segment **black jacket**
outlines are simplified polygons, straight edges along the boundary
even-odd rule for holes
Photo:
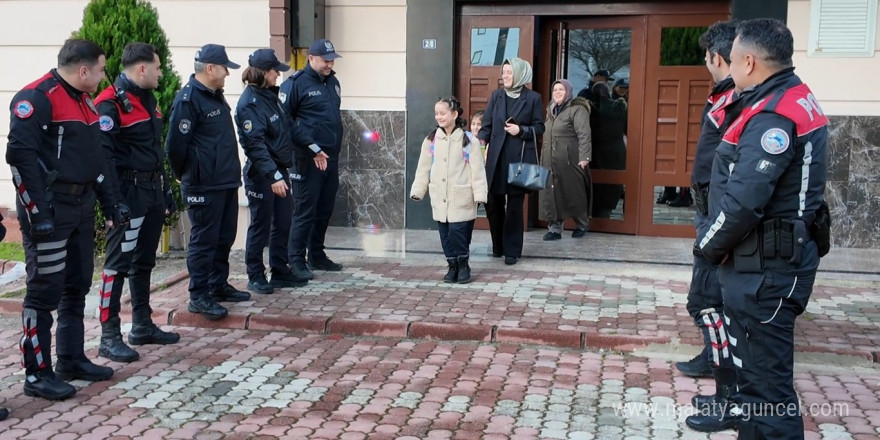
[[[162,174],[165,191],[169,190],[169,183],[164,169],[165,153],[162,144],[163,121],[161,111],[158,107],[156,99],[152,91],[140,88],[123,74],[118,77],[114,84],[100,93],[96,100],[100,116],[99,125],[103,134],[102,138],[104,148],[113,159],[115,169],[108,170],[107,176],[114,181],[118,179],[117,170],[150,173],[158,173]]]
[[[51,183],[85,185],[94,185],[106,210],[117,203],[111,192],[103,190],[99,184],[104,181],[104,171],[109,165],[109,158],[102,151],[97,109],[88,94],[78,90],[63,80],[54,69],[42,77],[28,85],[13,97],[10,107],[11,115],[6,158],[12,169],[13,182],[16,186],[19,198],[32,223],[42,220],[44,213],[48,212],[47,188]]]
[[[286,114],[292,119],[295,132],[291,135],[296,139],[301,139],[296,143],[316,144],[330,157],[330,161],[338,161],[342,143],[343,127],[340,110],[341,100],[340,84],[333,71],[328,77],[323,77],[307,63],[305,68],[288,77],[281,85],[279,96]],[[298,149],[294,152],[297,157],[314,157],[314,152]]]
[[[488,150],[486,164],[486,174],[491,194],[521,194],[527,192],[524,189],[507,185],[508,164],[519,162],[538,163],[538,156],[536,143],[545,131],[542,100],[538,93],[523,86],[521,95],[515,99],[509,115],[507,111],[507,95],[503,89],[498,89],[492,92],[486,107],[481,128],[476,137],[488,143]],[[516,136],[509,136],[504,130],[506,120],[512,116],[520,125],[520,133]],[[524,141],[526,145],[523,152]]]
[[[698,234],[695,252],[700,253],[710,261],[718,263],[762,221],[773,219],[802,219],[807,225],[811,224],[824,194],[827,165],[828,122],[811,91],[789,68],[772,76],[756,87],[744,90],[740,97],[743,110],[730,125],[717,149],[712,171],[709,198],[709,229]]]
[[[240,143],[252,165],[250,173],[270,182],[282,181],[293,162],[293,152],[294,146],[290,134],[290,123],[282,109],[278,95],[279,87],[263,88],[247,86],[239,99],[235,117]]]
[[[697,142],[696,151],[693,165],[692,182],[704,185],[710,183],[712,163],[715,156],[715,152],[728,125],[731,121],[729,116],[738,112],[733,108],[734,100],[734,82],[730,76],[715,84],[702,111],[702,124],[700,136]]]
[[[229,106],[225,99],[222,90],[212,91],[195,79],[194,74],[176,97],[173,104],[166,144],[169,161],[174,177],[182,181],[181,190],[188,195],[198,192],[231,189],[241,186],[241,164],[239,159],[235,131]]]

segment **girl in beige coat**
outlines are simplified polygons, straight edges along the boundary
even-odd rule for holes
[[[453,97],[442,99],[435,104],[435,117],[438,127],[427,136],[423,143],[410,197],[417,201],[423,199],[426,193],[430,192],[433,218],[437,221],[441,242],[449,267],[443,282],[469,283],[471,279],[469,263],[469,249],[478,203],[486,203],[488,188],[482,154],[478,143],[465,134],[466,121],[461,116],[461,104]]]

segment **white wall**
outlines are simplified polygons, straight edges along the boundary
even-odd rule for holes
[[[797,74],[808,84],[821,104],[827,115],[880,116],[880,89],[877,85],[876,75],[880,72],[880,32],[875,31],[876,35],[875,52],[873,57],[850,58],[825,56],[819,57],[809,57],[807,50],[810,28],[811,0],[789,0],[787,23],[793,33],[795,54],[793,59]]]
[[[326,0],[326,22],[327,38],[331,40],[343,58],[336,61],[334,68],[340,81],[343,95],[342,108],[350,110],[386,110],[405,111],[406,83],[406,0]]]
[[[88,0],[0,0],[0,59],[6,60],[7,66],[0,78],[0,102],[3,106],[0,112],[0,149],[4,154],[9,124],[8,105],[17,91],[55,66],[57,53],[64,40],[81,25],[82,12]],[[192,62],[195,51],[205,43],[225,44],[230,59],[245,66],[248,54],[257,48],[269,46],[269,0],[152,0],[159,14],[160,23],[167,35],[173,64],[184,84],[192,72]],[[0,166],[0,207],[14,207],[14,193],[8,166]],[[232,71],[226,82],[226,97],[234,109],[242,89],[239,71]],[[240,216],[237,246],[242,248],[247,216]],[[31,17],[40,17],[44,21],[38,28],[34,26]],[[239,202],[246,203],[242,192]],[[193,17],[203,17],[199,21]]]

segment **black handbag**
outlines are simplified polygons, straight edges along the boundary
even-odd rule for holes
[[[537,164],[523,162],[526,142],[524,139],[521,151],[521,157],[520,162],[512,163],[508,164],[508,184],[530,190],[542,190],[546,187],[549,176],[549,170]],[[535,149],[537,158],[537,146]]]

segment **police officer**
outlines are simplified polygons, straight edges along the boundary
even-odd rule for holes
[[[793,383],[794,322],[808,303],[819,262],[817,240],[816,228],[826,222],[814,222],[822,205],[826,178],[828,122],[812,92],[794,73],[792,65],[793,35],[783,23],[772,19],[755,19],[739,23],[730,56],[730,73],[741,95],[742,112],[730,125],[717,149],[712,171],[709,195],[709,226],[698,235],[694,251],[696,255],[720,266],[717,272],[723,293],[724,313],[736,373],[742,419],[739,423],[739,439],[804,439],[804,428]]]
[[[112,185],[103,187],[106,164],[101,146],[97,109],[89,97],[103,80],[106,60],[103,50],[94,42],[70,38],[59,51],[57,67],[24,88],[13,97],[6,160],[10,164],[17,195],[17,209],[26,256],[27,288],[22,314],[24,333],[20,341],[26,377],[23,393],[51,400],[64,400],[74,395],[77,389],[63,381],[78,379],[92,381],[108,380],[113,374],[112,368],[94,365],[84,354],[84,308],[94,266],[95,204],[97,188],[110,227],[124,227],[129,209],[114,199]],[[52,313],[57,307],[57,363],[52,371],[51,341]]]
[[[736,383],[736,378],[728,347],[728,340],[722,317],[723,303],[720,285],[717,278],[717,267],[702,257],[694,256],[692,279],[688,296],[687,309],[695,324],[702,332],[704,344],[702,352],[689,362],[678,362],[675,367],[684,374],[692,377],[715,376],[716,394],[712,396],[694,396],[693,403],[701,412],[686,418],[686,424],[696,430],[706,432],[720,431],[734,426],[739,419],[717,409],[732,404]],[[703,123],[697,145],[691,182],[696,198],[695,226],[698,234],[708,227],[708,194],[712,163],[715,156],[715,151],[732,115],[736,113],[734,102],[734,83],[729,74],[730,52],[736,33],[736,21],[727,21],[714,23],[700,38],[700,46],[705,52],[706,66],[713,78],[715,84],[703,109]]]
[[[108,234],[106,255],[100,292],[101,300],[99,305],[102,334],[98,355],[119,362],[131,362],[139,358],[139,354],[123,342],[120,329],[120,300],[126,276],[130,281],[133,325],[128,338],[132,345],[155,344],[172,344],[179,340],[178,333],[164,332],[152,322],[149,302],[151,272],[155,265],[156,252],[165,217],[175,210],[170,184],[164,170],[165,153],[161,141],[163,126],[162,115],[152,91],[157,88],[162,74],[160,58],[155,47],[147,43],[135,42],[124,47],[121,60],[124,70],[112,85],[101,92],[96,101],[100,116],[99,125],[103,134],[104,145],[116,166],[107,171],[120,183],[119,192],[131,210],[132,219],[126,228],[115,228]]]
[[[192,226],[187,259],[187,268],[190,274],[190,299],[188,309],[191,313],[198,313],[210,320],[222,319],[228,315],[228,310],[217,302],[224,301],[238,302],[250,300],[250,294],[236,289],[228,283],[229,269],[228,256],[236,235],[238,202],[237,192],[241,182],[241,169],[230,108],[223,95],[223,87],[230,68],[237,69],[239,65],[230,61],[223,45],[207,44],[196,52],[194,66],[195,73],[177,95],[173,103],[166,145],[170,165],[174,177],[182,181],[181,188]]]
[[[335,198],[339,186],[338,163],[341,147],[343,129],[340,108],[340,85],[333,70],[335,59],[341,58],[329,40],[319,39],[310,46],[307,66],[284,81],[279,95],[284,109],[308,145],[308,149],[295,149],[294,167],[291,174],[295,205],[289,243],[289,258],[292,271],[297,278],[313,279],[314,275],[310,269],[333,271],[341,271],[343,266],[330,260],[325,253],[324,239],[335,204]],[[306,266],[306,250],[310,268]]]
[[[275,288],[300,287],[306,285],[309,280],[297,278],[291,273],[288,263],[288,241],[291,224],[292,202],[288,184],[289,170],[293,162],[293,146],[289,121],[282,110],[278,95],[279,87],[275,85],[280,73],[289,70],[289,66],[279,61],[272,49],[257,49],[248,59],[248,66],[242,74],[242,82],[247,85],[238,102],[235,116],[240,143],[248,159],[243,170],[244,180],[251,220],[247,234],[245,259],[249,281],[247,287],[252,292],[260,294],[271,294]],[[271,283],[267,282],[263,260],[263,249],[269,244],[269,261],[272,277]]]

